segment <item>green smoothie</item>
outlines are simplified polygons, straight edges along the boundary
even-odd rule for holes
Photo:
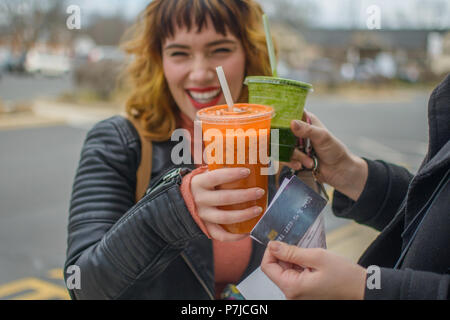
[[[249,103],[256,104],[267,105],[273,107],[275,111],[275,115],[272,119],[271,128],[279,130],[279,161],[289,162],[298,140],[293,134],[290,128],[290,122],[294,119],[302,119],[304,106],[307,95],[312,89],[312,85],[310,84],[298,81],[274,77],[262,76],[250,76],[246,78],[244,83],[248,86],[249,92]]]

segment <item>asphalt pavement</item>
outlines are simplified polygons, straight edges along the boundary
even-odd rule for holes
[[[70,92],[74,87],[74,83],[72,73],[69,73],[62,76],[51,76],[22,74],[5,74],[0,79],[0,96],[1,100],[14,102],[28,100],[34,100],[37,98],[57,96],[66,92]]]

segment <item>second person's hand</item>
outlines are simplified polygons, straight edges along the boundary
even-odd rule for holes
[[[281,290],[285,295],[287,299],[305,299],[309,300],[314,299],[363,299],[365,290],[366,278],[366,269],[340,256],[321,248],[302,248],[276,241],[271,241],[266,249],[261,265],[262,270]]]
[[[295,136],[299,138],[309,138],[313,147],[319,163],[319,172],[317,177],[320,182],[327,183],[353,200],[357,200],[364,188],[367,179],[368,173],[367,163],[361,158],[352,154],[345,145],[330,132],[313,113],[307,112],[311,120],[311,124],[298,120],[291,121],[291,129]],[[291,163],[298,162],[304,167],[311,169],[314,163],[312,159],[297,148],[294,152]]]

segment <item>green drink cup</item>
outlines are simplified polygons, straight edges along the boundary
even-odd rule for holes
[[[307,95],[312,89],[312,85],[303,82],[275,77],[261,76],[250,76],[246,78],[244,83],[248,86],[249,92],[249,103],[271,106],[275,110],[275,115],[272,119],[271,125],[271,129],[279,129],[279,161],[285,162],[289,162],[298,141],[290,129],[290,122],[294,119],[302,119],[304,106]],[[273,144],[272,148],[277,146]]]

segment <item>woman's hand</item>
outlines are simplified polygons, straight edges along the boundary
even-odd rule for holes
[[[224,168],[205,172],[194,176],[191,181],[191,190],[197,209],[198,214],[204,223],[207,230],[212,238],[222,241],[236,241],[245,238],[249,234],[233,234],[223,229],[220,225],[238,223],[251,219],[261,214],[263,208],[256,206],[251,207],[244,210],[222,210],[216,207],[237,204],[259,199],[264,195],[265,191],[260,188],[254,188],[230,190],[216,190],[216,186],[246,178],[250,175],[250,170],[246,168]]]
[[[360,266],[352,263],[337,255],[323,249],[307,249],[289,245],[276,241],[271,241],[267,248],[261,264],[262,271],[278,286],[285,295],[287,299],[363,299],[366,282],[366,270]]]
[[[319,162],[319,173],[317,177],[320,182],[327,183],[353,200],[357,200],[364,188],[368,174],[368,170],[367,163],[363,159],[352,154],[345,145],[329,132],[316,116],[308,112],[312,125],[296,119],[291,122],[291,129],[295,136],[299,138],[309,138],[313,147]],[[300,150],[296,149],[293,155],[289,166],[294,168],[305,167],[311,169],[314,164],[313,160]]]

